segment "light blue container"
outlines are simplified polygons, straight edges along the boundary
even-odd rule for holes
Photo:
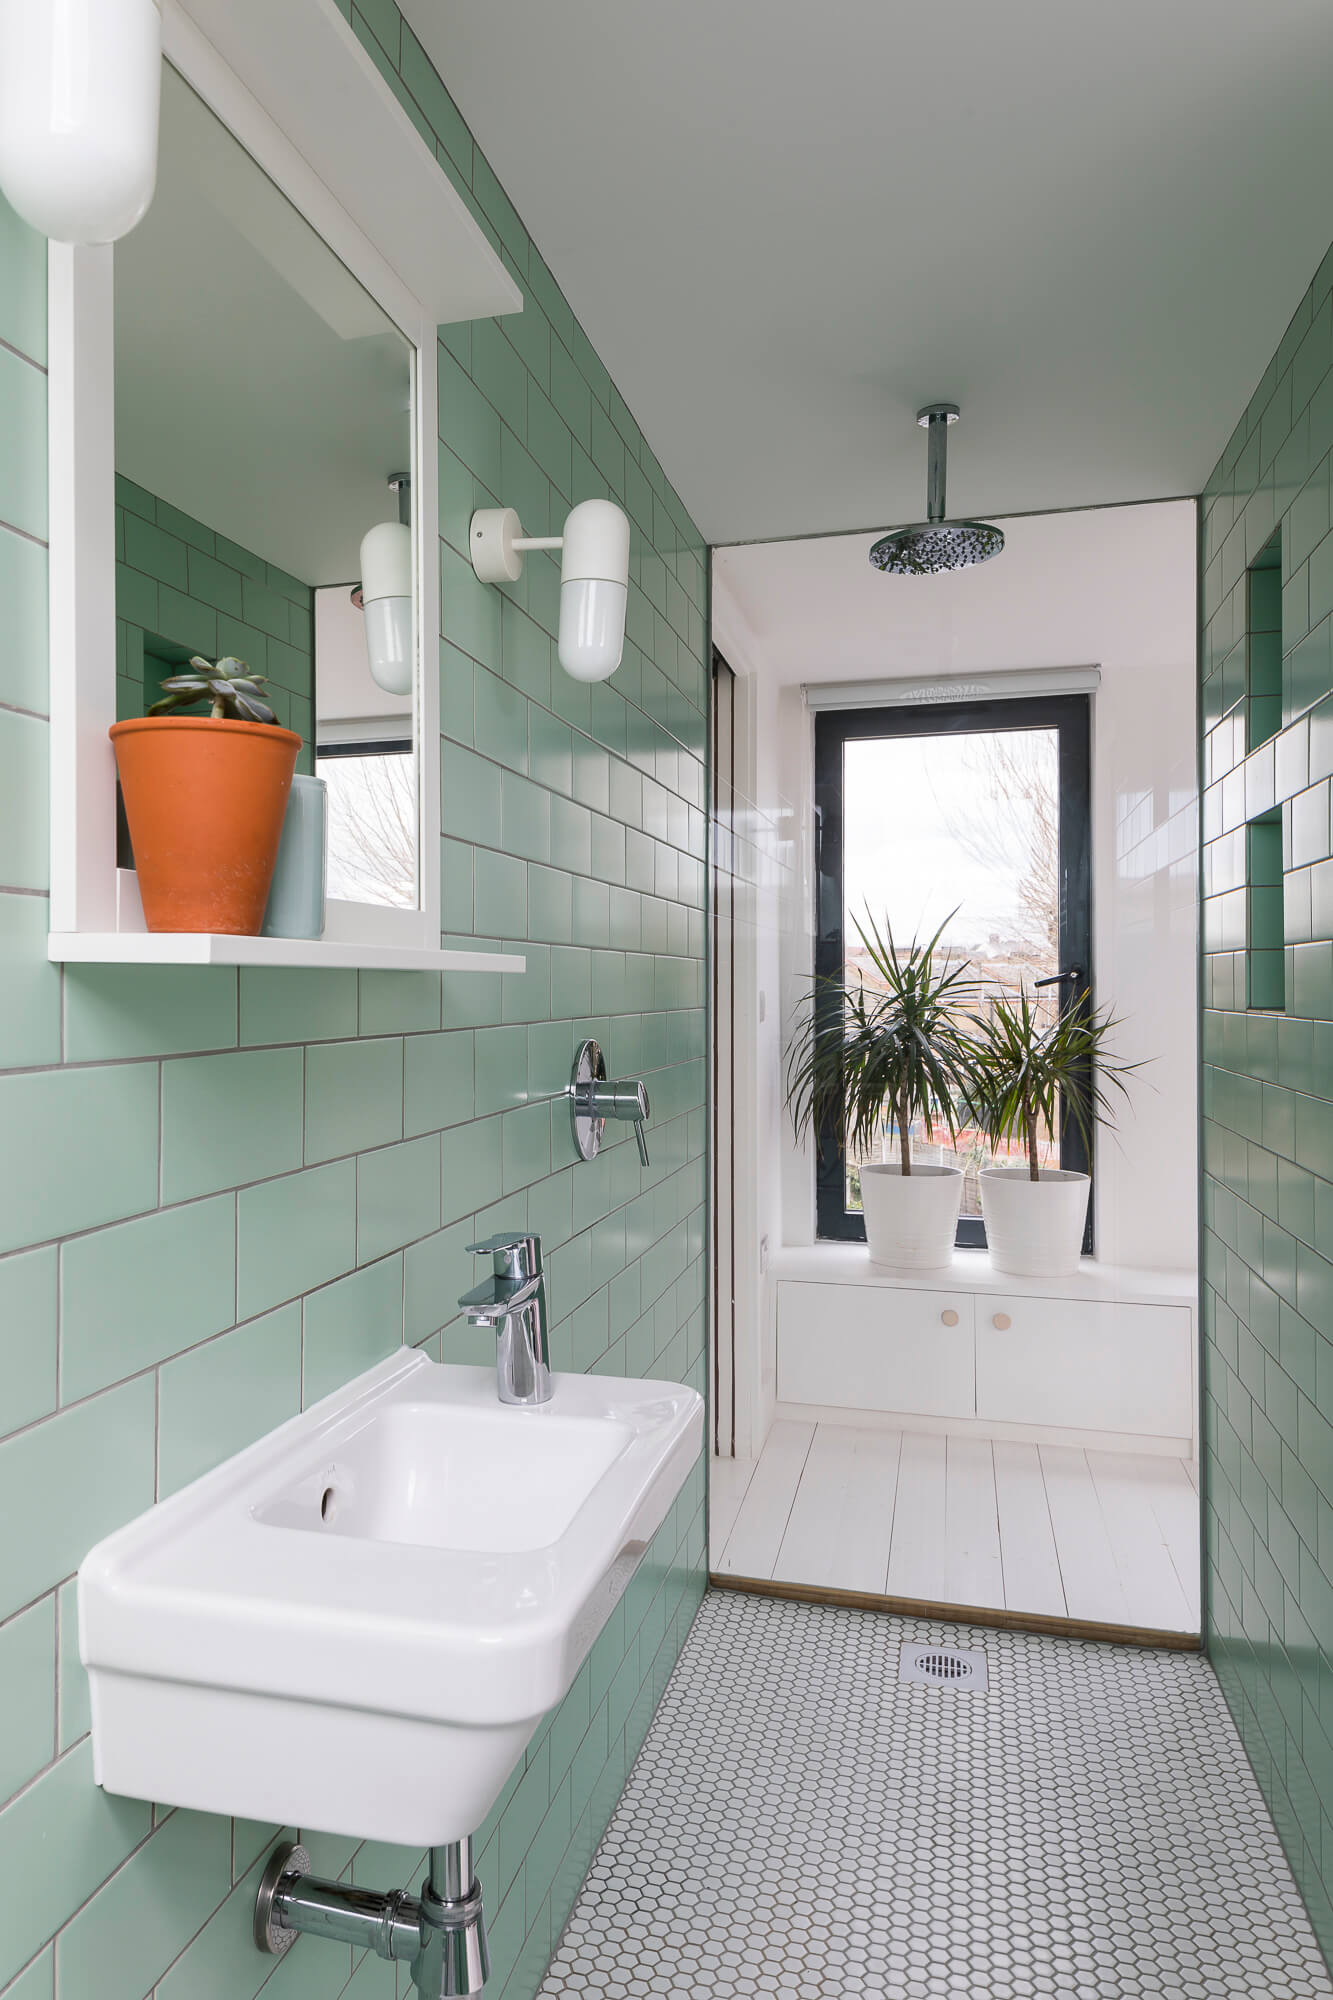
[[[312,939],[322,938],[325,926],[325,892],[327,841],[327,788],[323,779],[296,773],[292,781],[277,858],[262,929],[264,936]]]

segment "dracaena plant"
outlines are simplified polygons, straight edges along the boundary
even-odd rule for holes
[[[148,715],[164,715],[209,701],[211,718],[274,724],[278,718],[258,690],[266,683],[266,676],[253,674],[245,661],[229,656],[212,663],[199,656],[193,656],[188,664],[193,672],[176,674],[162,680],[163,696],[149,708]]]
[[[820,1146],[826,1132],[842,1130],[848,1151],[869,1149],[888,1112],[897,1128],[901,1172],[911,1175],[911,1126],[919,1118],[929,1141],[938,1121],[954,1136],[972,1086],[974,1054],[964,1009],[978,991],[967,961],[954,961],[938,949],[948,918],[930,940],[899,950],[887,922],[882,933],[867,909],[865,926],[853,919],[880,987],[868,987],[861,973],[816,979],[808,992],[787,1052],[786,1100],[798,1138],[813,1126]]]
[[[1126,1077],[1142,1065],[1116,1059],[1104,1045],[1118,1023],[1107,1011],[1094,1011],[1087,991],[1052,1019],[1043,1019],[1024,991],[1014,1000],[994,999],[988,1016],[976,1024],[974,1081],[969,1110],[996,1151],[1017,1137],[1026,1152],[1030,1179],[1038,1181],[1040,1134],[1057,1131],[1062,1111],[1069,1116],[1089,1151],[1097,1124],[1113,1125],[1119,1099],[1128,1098]]]

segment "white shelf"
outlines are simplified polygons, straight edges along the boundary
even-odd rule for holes
[[[525,955],[452,949],[410,948],[347,942],[199,933],[53,932],[48,937],[48,959],[58,962],[181,965],[282,966],[517,974],[526,971]]]

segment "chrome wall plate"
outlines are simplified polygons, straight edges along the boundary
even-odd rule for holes
[[[570,1093],[571,1126],[575,1145],[581,1159],[588,1163],[596,1158],[601,1148],[606,1120],[595,1108],[596,1087],[607,1080],[606,1062],[599,1044],[590,1038],[579,1046],[571,1072]]]
[[[254,1943],[259,1950],[280,1957],[296,1942],[299,1933],[283,1924],[274,1909],[278,1887],[289,1878],[308,1876],[311,1871],[311,1861],[306,1848],[294,1843],[282,1843],[274,1850],[264,1871],[256,1898],[253,1920]]]

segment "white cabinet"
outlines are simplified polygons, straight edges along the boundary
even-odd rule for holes
[[[1194,1430],[1190,1311],[1184,1307],[992,1294],[976,1298],[976,1409],[978,1417],[998,1422],[1187,1439]]]
[[[778,1287],[778,1398],[785,1403],[941,1417],[972,1417],[975,1412],[974,1367],[974,1301],[969,1294],[846,1284],[782,1283]]]
[[[820,1245],[815,1250],[784,1252],[790,1268],[778,1270],[776,1288],[776,1386],[778,1415],[847,1411],[849,1421],[883,1418],[945,1432],[1143,1451],[1188,1450],[1196,1432],[1195,1319],[1188,1282],[1173,1275],[1096,1270],[1079,1272],[1063,1297],[1024,1288],[1029,1281],[1000,1278],[977,1253],[959,1253],[952,1271],[901,1281]]]

